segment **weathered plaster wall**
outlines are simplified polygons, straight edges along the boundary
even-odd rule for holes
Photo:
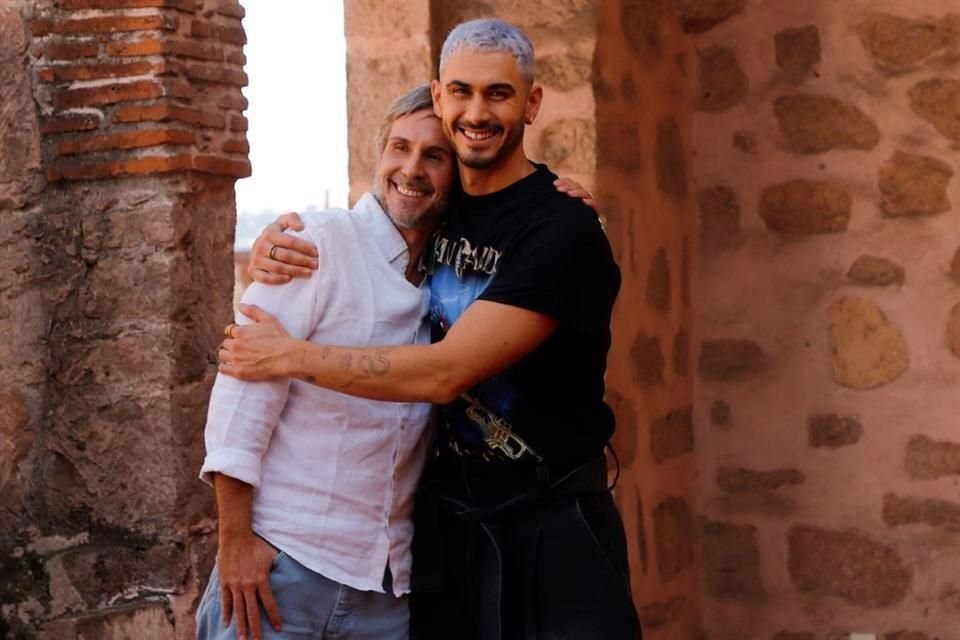
[[[245,137],[241,9],[236,2],[192,0],[20,0],[0,7],[0,227],[0,374],[0,636],[7,638],[193,638],[192,612],[212,561],[212,497],[195,479],[202,455],[202,429],[219,331],[230,316],[235,178],[250,174]]]
[[[960,469],[957,417],[960,413],[959,289],[955,280],[960,186],[955,176],[960,135],[960,6],[952,0],[797,0],[790,2],[732,1],[723,3],[729,18],[698,34],[694,168],[701,240],[696,306],[701,345],[695,410],[705,595],[702,614],[710,639],[828,639],[866,631],[884,638],[956,638],[960,628],[957,477]]]

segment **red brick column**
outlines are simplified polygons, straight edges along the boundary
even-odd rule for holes
[[[236,0],[12,0],[0,13],[0,287],[0,447],[0,638],[193,638],[192,616],[213,559],[214,522],[211,493],[196,479],[203,453],[202,430],[221,329],[230,317],[233,276],[234,181],[251,173],[246,141],[243,11]]]

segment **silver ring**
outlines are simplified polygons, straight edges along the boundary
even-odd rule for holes
[[[268,257],[272,260],[276,260],[275,252],[280,248],[278,245],[272,245],[272,246],[268,254]]]

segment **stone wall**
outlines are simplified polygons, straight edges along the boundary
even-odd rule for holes
[[[845,638],[847,633],[870,632],[881,638],[956,639],[960,623],[957,483],[960,466],[956,416],[960,414],[960,304],[957,212],[960,190],[955,176],[960,129],[960,7],[953,0],[796,0],[789,2],[733,1],[699,2],[699,9],[718,11],[710,20],[689,27],[697,34],[694,142],[700,237],[696,322],[702,338],[695,408],[704,582],[703,618],[711,640]]]
[[[692,120],[692,44],[667,2],[643,0],[539,0],[528,2],[455,0],[373,3],[363,0],[346,0],[351,198],[369,187],[373,164],[371,135],[390,98],[434,77],[442,43],[452,26],[471,18],[496,16],[518,25],[531,37],[537,50],[536,74],[546,93],[538,121],[526,130],[525,147],[528,157],[548,163],[555,172],[578,180],[596,193],[623,276],[623,289],[614,315],[614,343],[609,362],[609,397],[618,419],[615,445],[623,468],[615,494],[626,523],[635,597],[649,640],[695,637],[699,634],[697,560],[692,411],[694,353],[690,273],[695,252],[693,192],[689,185]]]
[[[220,329],[230,316],[235,178],[250,174],[245,137],[242,8],[231,0],[19,0],[0,7],[0,319],[4,338],[0,346],[0,634],[4,638],[193,638],[192,614],[213,558],[212,495],[195,479],[202,455],[202,429]]]

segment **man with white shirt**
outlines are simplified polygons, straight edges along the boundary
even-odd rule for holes
[[[215,487],[220,521],[218,559],[197,614],[199,638],[295,638],[401,639],[408,637],[409,609],[406,599],[410,580],[413,495],[424,463],[428,438],[423,437],[430,409],[429,404],[384,402],[352,397],[294,379],[247,383],[221,374],[212,391],[205,437],[208,452],[200,476]],[[379,160],[373,194],[364,194],[352,211],[328,210],[304,218],[305,230],[297,235],[319,247],[323,268],[278,287],[252,284],[243,299],[275,314],[294,337],[318,343],[351,344],[428,344],[430,328],[425,321],[430,298],[419,265],[420,256],[455,184],[455,157],[432,110],[431,89],[425,84],[398,99],[389,109],[378,136]],[[376,355],[337,366],[377,370],[383,363]]]

